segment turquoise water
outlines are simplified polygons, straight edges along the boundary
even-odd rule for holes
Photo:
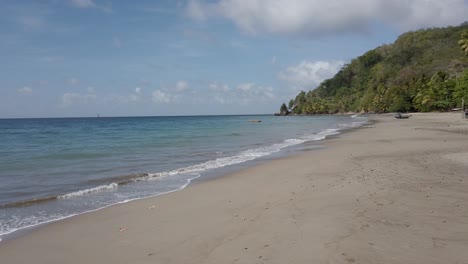
[[[120,203],[182,189],[195,178],[202,178],[209,174],[222,175],[227,169],[231,170],[239,166],[245,166],[269,157],[299,150],[305,142],[318,142],[328,135],[337,134],[340,130],[361,125],[365,122],[365,118],[344,116],[304,116],[284,117],[262,116],[192,116],[188,117],[141,117],[95,118],[17,119],[4,119],[0,121],[0,238],[15,231]],[[263,120],[259,123],[248,122],[257,119]]]

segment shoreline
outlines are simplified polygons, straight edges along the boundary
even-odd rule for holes
[[[268,155],[244,162],[223,167],[213,169],[203,172],[203,174],[193,178],[188,179],[186,183],[179,188],[153,194],[147,196],[120,201],[97,208],[91,208],[87,210],[63,216],[25,227],[19,228],[4,234],[0,238],[0,244],[23,236],[36,229],[41,228],[59,221],[85,214],[94,212],[108,208],[115,205],[123,204],[144,199],[151,198],[182,190],[193,183],[202,182],[234,173],[241,170],[256,166],[263,163],[291,156],[297,155],[304,151],[321,149],[325,139],[332,138],[366,124],[370,121],[354,121],[352,126],[347,127],[332,129],[332,134],[324,133],[330,129],[322,130],[315,134],[319,135],[323,133],[323,138],[309,140],[303,143],[287,147],[286,152],[273,152]],[[122,182],[114,181],[106,185],[97,186],[90,189],[74,191],[70,193],[56,195],[43,198],[15,202],[11,204],[3,205],[3,208],[15,207],[17,206],[47,202],[59,200],[68,195],[83,192],[94,189],[106,187],[106,189],[112,189],[107,186],[114,185],[119,186],[131,183],[131,181],[126,181]],[[128,175],[137,179],[147,177],[152,173],[137,173]],[[308,144],[316,146],[316,149],[303,149],[303,144]],[[354,124],[355,122],[364,123],[356,127]],[[119,179],[124,177],[115,177]]]
[[[306,151],[293,156],[268,161],[221,177],[195,181],[183,190],[112,206],[98,211],[79,215],[38,228],[23,236],[0,243],[0,256],[7,263],[77,263],[88,262],[113,263],[153,263],[158,260],[165,263],[250,263],[254,262],[283,263],[327,262],[338,263],[455,263],[468,258],[466,251],[468,222],[464,217],[468,214],[466,189],[468,182],[462,175],[468,171],[463,159],[468,156],[468,143],[465,143],[468,123],[456,119],[453,114],[418,114],[403,122],[386,115],[371,117],[379,122],[345,132],[322,141],[324,148],[319,151]]]

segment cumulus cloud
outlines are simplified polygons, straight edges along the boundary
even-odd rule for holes
[[[154,90],[152,94],[152,101],[156,103],[170,103],[173,99],[171,95],[164,92],[165,91],[159,90]]]
[[[180,98],[186,97],[189,93],[190,89],[189,83],[183,80],[178,80],[175,84],[170,86],[166,86],[161,89],[154,90],[152,94],[152,101],[156,103],[166,103],[180,101]]]
[[[314,62],[304,61],[297,65],[289,67],[278,74],[279,79],[287,82],[294,88],[298,90],[308,89],[312,89],[317,87],[323,80],[333,77],[340,69],[344,65],[344,61],[318,61]]]
[[[205,87],[201,87],[196,91],[190,88],[188,83],[184,81],[178,81],[175,85],[167,87],[163,87],[152,91],[151,96],[152,102],[162,104],[180,104],[184,103],[193,104],[204,104],[208,103],[215,104],[224,104],[228,105],[256,103],[260,103],[270,102],[277,99],[275,95],[275,91],[272,87],[259,85],[251,82],[247,82],[234,85],[230,85],[214,81],[207,83]]]
[[[126,104],[135,102],[139,102],[144,100],[142,89],[142,88],[138,87],[135,87],[130,94],[122,95],[115,94],[109,95],[104,98],[103,97],[104,102],[108,102],[112,103],[116,102],[117,103]]]
[[[230,85],[214,83],[210,83],[208,86],[209,90],[215,92],[227,92],[231,90],[229,86]]]
[[[185,81],[178,81],[174,87],[173,90],[176,92],[183,92],[189,89],[188,83]]]
[[[29,87],[25,87],[27,86],[17,89],[17,92],[24,95],[28,95],[32,93],[33,91],[33,89]]]
[[[463,0],[448,0],[444,1],[434,0],[357,0],[341,1],[333,0],[329,1],[313,0],[218,0],[214,1],[190,0],[186,6],[186,12],[188,16],[196,20],[206,20],[210,18],[223,18],[231,21],[244,32],[255,34],[265,32],[269,33],[318,35],[348,32],[368,32],[371,23],[376,21],[396,27],[402,30],[410,30],[422,27],[441,26],[458,24],[464,21],[468,12],[468,4]]]
[[[136,101],[140,101],[141,99],[142,93],[142,89],[140,87],[136,87],[134,90],[134,93],[130,94],[128,98],[129,98],[129,101],[136,102]]]
[[[242,104],[247,104],[253,102],[267,102],[275,99],[274,90],[272,87],[268,86],[255,85],[254,83],[245,83],[237,86],[237,91],[235,95],[231,95],[235,98],[235,100]]]
[[[209,95],[214,103],[219,104],[247,104],[253,102],[267,102],[272,100],[276,98],[274,94],[274,89],[269,86],[256,85],[255,83],[243,83],[233,86],[236,88],[230,88],[230,86],[226,84],[221,84],[214,82],[208,85],[208,89],[213,93],[209,94]]]
[[[238,84],[237,89],[245,92],[249,91],[254,87],[254,83],[244,83],[239,85]]]

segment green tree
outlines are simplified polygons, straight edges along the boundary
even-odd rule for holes
[[[417,111],[426,112],[430,111],[431,91],[429,91],[428,82],[425,77],[424,74],[422,77],[417,79],[413,84],[414,86],[414,90],[413,105],[414,107]]]
[[[288,105],[289,109],[293,109],[294,105],[294,100],[290,99],[292,100],[290,100]]]
[[[461,103],[462,99],[468,100],[468,69],[463,72],[465,73],[458,78],[457,78],[455,87],[453,95],[454,99],[458,106],[461,106]],[[468,102],[465,102],[465,106],[468,103]]]
[[[455,82],[446,72],[440,71],[433,75],[431,79],[428,84],[431,95],[431,110],[447,110],[453,106],[452,95],[453,91],[455,87]]]
[[[285,115],[289,114],[288,108],[287,107],[285,103],[283,103],[280,108],[280,113],[281,115]]]
[[[468,23],[459,26],[443,28],[434,28],[415,31],[402,34],[393,44],[383,45],[365,53],[361,56],[354,59],[339,70],[334,77],[323,81],[316,89],[299,93],[294,99],[294,112],[310,114],[332,113],[352,111],[371,111],[376,112],[399,111],[425,111],[446,110],[460,103],[463,97],[468,100],[468,89],[465,85],[466,80],[459,74],[468,68],[468,38]],[[459,51],[462,47],[464,54]],[[456,80],[453,76],[459,76]]]
[[[407,85],[404,85],[400,86],[394,86],[390,88],[386,95],[385,100],[387,106],[388,104],[388,111],[393,112],[406,112],[411,110],[412,106],[410,93]]]
[[[369,112],[374,111],[373,102],[376,95],[373,89],[368,89],[364,96],[360,99],[361,103],[360,104],[361,108],[360,110],[367,112]]]
[[[459,43],[461,49],[464,54],[468,56],[468,30],[466,30],[461,34],[461,38],[458,42],[458,45]]]
[[[302,114],[303,113],[303,109],[306,102],[306,95],[304,91],[301,91],[296,97],[294,102],[296,107],[294,110],[294,112],[298,114]]]

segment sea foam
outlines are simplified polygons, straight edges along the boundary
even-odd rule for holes
[[[77,191],[73,192],[63,195],[58,196],[57,198],[60,199],[67,199],[85,195],[98,192],[114,189],[119,187],[117,183],[112,183],[108,185],[102,185],[95,187],[87,189]]]
[[[339,134],[339,129],[327,129],[323,131],[301,138],[287,139],[280,143],[270,145],[243,151],[236,155],[232,156],[219,158],[195,165],[168,171],[153,173],[148,173],[148,179],[159,178],[182,174],[186,174],[201,173],[209,170],[221,168],[246,162],[270,155],[278,152],[285,148],[311,141],[315,141],[322,140],[331,135]]]

